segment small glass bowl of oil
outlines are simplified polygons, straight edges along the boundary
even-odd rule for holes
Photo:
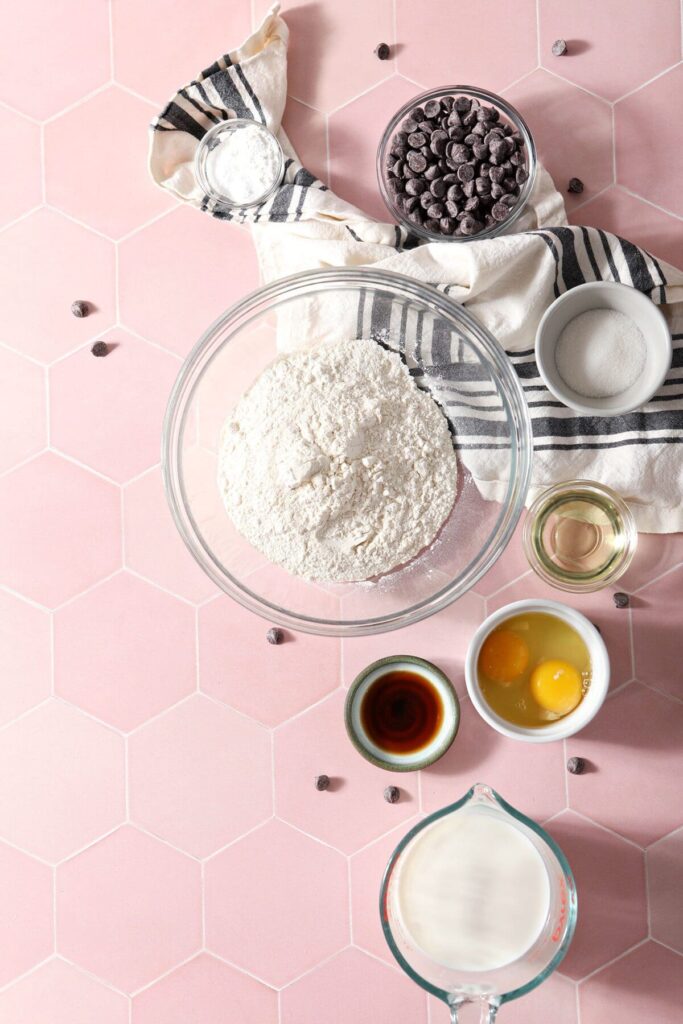
[[[536,574],[553,586],[566,591],[586,593],[602,589],[619,579],[631,563],[637,544],[637,531],[632,513],[622,498],[606,486],[590,481],[580,480],[556,485],[542,492],[529,509],[523,528],[523,544],[526,556]]]

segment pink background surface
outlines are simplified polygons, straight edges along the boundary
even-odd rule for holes
[[[565,849],[576,873],[581,908],[576,938],[560,974],[500,1014],[510,1024],[675,1023],[683,1005],[683,807],[680,780],[683,715],[680,642],[683,540],[645,537],[622,588],[634,593],[630,610],[616,610],[609,592],[570,600],[598,624],[611,650],[614,672],[611,695],[594,724],[569,742],[534,748],[505,740],[483,725],[464,696],[462,661],[470,633],[490,610],[519,597],[551,593],[526,570],[517,537],[477,590],[437,617],[397,634],[346,642],[291,635],[280,648],[265,643],[266,624],[217,594],[186,554],[166,512],[158,467],[160,424],[171,381],[201,330],[230,303],[259,284],[249,233],[185,209],[153,187],[146,174],[147,123],[171,91],[244,36],[266,2],[243,0],[25,0],[19,7],[4,0],[0,69],[0,129],[4,142],[0,204],[0,959],[0,1024],[444,1024],[447,1014],[394,966],[379,929],[376,894],[387,855],[410,824],[483,780],[544,823]],[[683,266],[683,73],[679,0],[486,0],[327,0],[286,6],[292,37],[287,128],[307,165],[353,201],[382,217],[373,166],[376,141],[392,110],[420,89],[460,79],[506,93],[529,120],[544,161],[562,189],[571,175],[584,179],[585,193],[566,197],[572,221],[613,229]],[[389,776],[362,762],[345,738],[341,714],[345,687],[369,660],[400,651],[431,657],[450,674],[462,699],[462,731],[448,755],[429,772],[400,779],[402,799],[390,806],[381,797]],[[569,755],[586,756],[595,768],[583,777],[567,777]],[[107,359],[93,359],[88,348],[100,337],[116,346]],[[393,44],[395,59],[382,64],[372,54],[380,40]],[[330,792],[317,793],[312,779],[323,771],[337,780]],[[555,59],[549,48],[558,35],[569,40],[570,56]],[[69,314],[77,297],[96,307],[86,320]]]

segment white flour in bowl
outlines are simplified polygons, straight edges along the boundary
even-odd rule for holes
[[[223,428],[219,465],[219,484],[227,511],[240,532],[271,561],[300,577],[324,581],[357,581],[380,575],[410,560],[432,542],[450,512],[456,496],[457,462],[445,416],[430,395],[418,389],[400,358],[368,339],[325,344],[275,360],[260,376],[236,406]]]

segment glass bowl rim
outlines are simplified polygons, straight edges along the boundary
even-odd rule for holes
[[[378,145],[376,159],[376,172],[380,193],[389,213],[411,234],[430,242],[465,243],[498,237],[515,223],[526,208],[536,180],[538,164],[536,146],[531,132],[525,120],[516,108],[500,95],[478,87],[463,85],[454,85],[435,88],[420,93],[404,104],[389,120]],[[507,219],[499,225],[487,229],[473,236],[451,236],[432,233],[408,220],[392,201],[387,191],[384,170],[384,161],[388,142],[397,129],[398,124],[403,120],[414,106],[455,93],[465,94],[474,97],[500,109],[523,136],[527,154],[528,177],[520,194],[518,202]]]
[[[194,155],[193,164],[194,173],[198,183],[208,198],[221,206],[234,210],[246,210],[262,204],[272,196],[282,181],[285,161],[283,149],[275,134],[263,123],[251,118],[227,118],[210,127],[200,140]],[[237,130],[248,125],[255,126],[268,136],[275,146],[279,157],[278,171],[273,183],[262,195],[246,203],[235,202],[214,189],[209,181],[205,171],[204,161],[208,145],[211,139],[225,131],[232,131]]]
[[[379,904],[381,924],[385,939],[393,955],[406,974],[423,989],[447,1003],[449,993],[418,975],[403,956],[395,942],[392,931],[384,914],[389,882],[398,858],[406,847],[418,833],[445,816],[460,809],[472,800],[478,800],[483,792],[503,810],[532,830],[548,845],[560,864],[572,898],[569,905],[567,929],[561,943],[550,963],[525,985],[500,995],[500,1005],[518,998],[532,991],[556,970],[568,951],[575,931],[578,909],[577,889],[573,873],[565,854],[550,834],[534,820],[512,806],[491,786],[478,782],[471,786],[462,798],[431,813],[415,824],[396,845],[388,860],[381,882]]]
[[[470,313],[434,287],[398,273],[366,267],[306,270],[267,284],[233,304],[209,326],[186,357],[170,393],[162,428],[161,465],[165,494],[175,525],[197,563],[220,589],[249,610],[278,625],[298,631],[327,636],[346,637],[377,634],[411,625],[445,608],[473,587],[505,549],[521,516],[531,477],[533,446],[530,416],[520,384],[504,350],[490,333]],[[434,593],[406,607],[364,619],[327,619],[290,611],[257,594],[223,567],[193,526],[193,518],[186,501],[178,455],[189,402],[205,370],[217,352],[230,341],[220,337],[226,327],[274,308],[279,300],[290,301],[327,288],[365,288],[384,289],[418,303],[452,323],[484,350],[478,354],[489,360],[489,370],[499,386],[509,428],[511,469],[504,500],[484,546],[458,575]]]

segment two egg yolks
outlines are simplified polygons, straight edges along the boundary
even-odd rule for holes
[[[583,694],[581,674],[575,667],[563,660],[550,659],[540,662],[533,670],[530,677],[530,689],[535,700],[543,709],[558,715],[565,715],[579,705]],[[529,650],[523,639],[516,633],[500,628],[489,635],[482,646],[479,658],[479,667],[491,680],[508,687],[525,672],[529,663]]]

